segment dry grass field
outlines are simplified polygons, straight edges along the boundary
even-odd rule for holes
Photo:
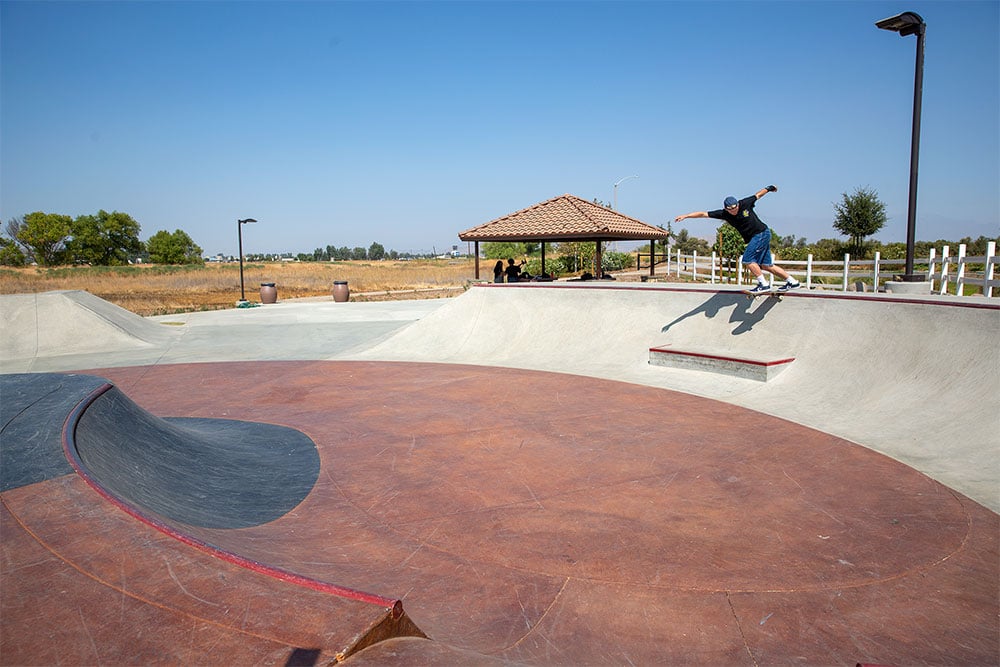
[[[142,316],[227,308],[232,308],[240,298],[239,263],[208,264],[188,266],[145,265],[122,267],[33,267],[0,269],[0,294],[34,293],[57,290],[84,290]],[[244,263],[244,286],[247,301],[260,301],[259,288],[261,282],[274,282],[277,287],[279,300],[304,297],[331,296],[334,281],[348,280],[352,301],[440,297],[458,294],[474,278],[474,262],[470,259],[452,260]]]

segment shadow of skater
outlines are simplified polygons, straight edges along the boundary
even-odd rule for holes
[[[672,327],[689,318],[701,314],[710,319],[714,319],[724,307],[733,306],[733,310],[728,321],[738,325],[731,331],[732,335],[738,335],[751,331],[754,325],[761,321],[774,305],[775,299],[767,298],[755,309],[751,310],[752,301],[741,293],[731,292],[718,292],[698,307],[682,315],[661,328],[661,332],[668,332]]]
[[[321,653],[321,649],[310,649],[296,648],[291,654],[285,664],[285,667],[315,667],[319,660]]]
[[[775,305],[778,299],[768,297],[764,297],[762,303],[752,310],[750,309],[754,301],[745,297],[742,306],[738,303],[734,311],[730,317],[730,323],[738,322],[738,325],[732,330],[732,335],[738,335],[751,331],[754,325],[761,321]]]

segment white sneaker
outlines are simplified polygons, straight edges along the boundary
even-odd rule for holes
[[[777,290],[783,292],[799,288],[801,287],[801,283],[797,281],[794,282],[790,281],[786,281],[786,283]]]
[[[756,286],[748,291],[751,293],[758,293],[767,292],[771,291],[769,286],[767,284],[758,282]]]

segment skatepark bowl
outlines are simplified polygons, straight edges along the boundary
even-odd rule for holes
[[[141,318],[82,291],[0,296],[0,665],[819,665],[997,665],[1000,661],[1000,416],[1000,309],[992,299],[810,292],[754,301],[719,286],[560,283],[474,286],[454,299],[400,302],[281,301],[255,308]]]

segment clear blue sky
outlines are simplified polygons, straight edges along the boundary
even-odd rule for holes
[[[772,182],[781,189],[761,202],[757,212],[777,233],[810,239],[835,238],[833,202],[862,185],[877,190],[891,218],[878,239],[905,241],[916,38],[875,29],[874,21],[908,10],[923,15],[927,28],[917,232],[918,240],[1000,235],[1000,2],[971,2],[4,2],[0,3],[0,215],[4,221],[37,210],[76,216],[104,209],[127,212],[141,224],[143,241],[159,230],[184,229],[208,254],[237,252],[236,219],[253,216],[260,223],[244,227],[244,252],[308,252],[326,245],[420,251],[451,249],[460,231],[564,193],[611,203],[615,181],[636,174],[617,188],[618,210],[656,226],[689,211],[719,208],[725,195],[745,196]],[[699,236],[712,236],[716,221],[687,220],[679,224]]]

